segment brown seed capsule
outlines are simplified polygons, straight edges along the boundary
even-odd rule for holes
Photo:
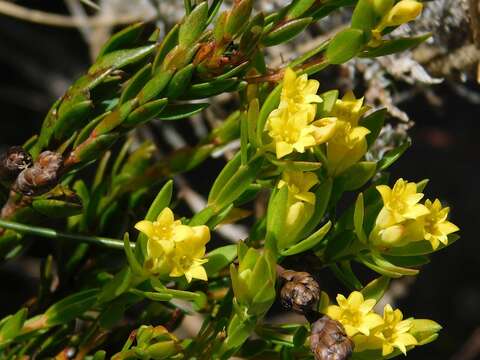
[[[21,171],[31,166],[32,162],[32,159],[29,153],[25,151],[22,147],[18,146],[11,147],[0,156],[0,180],[14,180],[18,175]]]
[[[349,358],[352,353],[354,346],[353,341],[347,336],[343,325],[339,322],[325,315],[312,324],[310,340],[310,346],[316,360],[344,360]]]
[[[307,272],[298,272],[290,270],[286,270],[282,272],[282,277],[287,280],[283,286],[280,293],[282,306],[288,310],[294,310],[294,311],[305,315],[314,310],[319,300],[320,294],[320,289],[316,280]]]
[[[44,151],[39,156],[33,166],[22,171],[18,176],[12,188],[13,191],[29,196],[39,195],[48,191],[53,188],[57,184],[59,177],[61,168],[63,164],[63,159],[61,155],[55,152],[49,151]]]

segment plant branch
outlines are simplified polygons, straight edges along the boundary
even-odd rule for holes
[[[120,249],[124,249],[123,241],[118,239],[98,237],[60,232],[50,228],[41,227],[23,224],[5,220],[0,220],[0,227],[16,231],[23,234],[36,235],[41,237],[58,239],[59,238],[69,239],[77,241],[90,243],[111,248]],[[134,242],[130,246],[135,247]]]

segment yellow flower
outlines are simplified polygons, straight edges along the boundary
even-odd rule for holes
[[[368,336],[372,330],[383,324],[382,318],[377,314],[372,311],[376,301],[373,299],[364,300],[362,293],[355,291],[349,295],[348,299],[339,293],[336,298],[338,305],[332,305],[328,306],[326,313],[329,317],[342,323],[348,336],[351,337],[359,333]]]
[[[423,193],[417,193],[417,188],[415,183],[411,182],[410,183],[402,179],[398,179],[392,188],[386,185],[381,185],[376,187],[381,195],[384,205],[376,220],[376,225],[385,228],[398,224],[409,219],[416,219],[429,213],[428,208],[424,205],[418,203],[423,197]]]
[[[417,1],[413,0],[402,0],[395,4],[385,16],[385,27],[390,26],[395,26],[403,24],[413,20],[421,14],[423,8],[423,4]]]
[[[364,97],[357,99],[352,91],[348,91],[341,99],[337,99],[331,113],[331,116],[337,117],[338,120],[347,122],[353,127],[357,126],[360,118],[365,112],[369,110],[369,107],[363,105]]]
[[[448,244],[448,235],[459,230],[458,226],[446,220],[449,212],[449,207],[442,208],[441,202],[437,199],[433,202],[429,200],[425,200],[425,205],[429,212],[423,219],[424,239],[430,241],[433,249],[437,249],[440,242],[446,245]]]
[[[269,136],[273,139],[277,158],[281,158],[295,151],[301,153],[305,152],[305,149],[316,145],[317,143],[314,135],[315,131],[315,126],[308,124],[307,118],[307,114],[302,112],[296,113],[291,113],[286,109],[279,108],[271,112],[267,120],[267,128]]]
[[[316,103],[322,102],[321,96],[316,95],[319,85],[318,81],[314,80],[309,80],[305,74],[298,77],[293,70],[287,69],[285,73],[279,107],[272,111],[267,119],[266,128],[270,137],[272,138],[277,158],[281,158],[295,151],[301,153],[305,152],[306,149],[325,142],[334,135],[336,118],[327,118],[314,121],[316,112]]]
[[[279,189],[284,186],[288,186],[289,195],[294,199],[306,202],[313,205],[315,204],[315,194],[309,191],[312,187],[319,183],[318,178],[316,174],[311,172],[293,171],[284,171],[282,175],[282,179],[279,181],[278,186]]]
[[[399,309],[393,310],[391,306],[388,304],[384,307],[383,320],[383,324],[375,329],[367,336],[360,334],[356,335],[353,339],[355,346],[355,352],[361,352],[367,350],[382,349],[382,355],[387,356],[391,354],[395,348],[399,349],[402,353],[406,354],[407,347],[417,345],[417,339],[411,334],[409,332],[413,324],[413,319],[403,320],[403,314]]]
[[[304,74],[298,77],[292,69],[287,68],[285,72],[284,76],[279,108],[286,108],[291,113],[303,112],[306,116],[308,122],[313,121],[316,113],[316,103],[319,103],[323,101],[321,97],[316,94],[319,87],[319,82],[316,80],[309,80],[306,74]]]
[[[194,278],[206,280],[206,274],[202,264],[207,261],[202,259],[205,254],[205,246],[210,238],[210,233],[207,226],[193,226],[183,225],[180,220],[174,220],[174,215],[170,208],[165,208],[158,216],[156,221],[142,220],[135,225],[135,228],[143,233],[148,237],[147,246],[147,257],[146,266],[153,273],[161,275],[168,275],[176,277],[185,275],[189,282]]]
[[[382,355],[386,356],[392,353],[395,348],[399,349],[403,354],[406,354],[407,348],[409,346],[417,345],[417,340],[409,331],[412,327],[412,319],[403,320],[403,314],[399,309],[393,310],[391,306],[387,304],[384,309],[383,319],[384,323],[383,325],[375,335],[378,338],[382,341]]]
[[[327,151],[328,171],[334,176],[338,175],[356,163],[365,155],[367,148],[366,135],[370,133],[370,132],[367,128],[359,126],[352,126],[350,122],[346,121],[337,121],[337,128],[335,134],[327,144]],[[349,120],[354,120],[354,117]]]

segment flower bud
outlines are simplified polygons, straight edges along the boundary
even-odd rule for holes
[[[44,151],[39,156],[37,160],[32,167],[23,170],[18,176],[12,188],[15,192],[30,196],[39,195],[48,191],[58,184],[60,170],[63,164],[63,159],[61,155],[55,152],[49,151]]]
[[[280,275],[288,281],[283,286],[280,293],[282,306],[286,309],[294,311],[301,314],[306,314],[310,312],[315,308],[320,296],[320,288],[316,280],[307,272],[298,272],[290,270],[286,270]]]
[[[310,346],[316,360],[341,360],[348,359],[352,353],[354,345],[353,341],[347,336],[344,328],[341,323],[325,315],[314,323],[312,325],[310,341]]]
[[[25,151],[22,147],[16,146],[11,147],[0,156],[0,180],[14,180],[18,175],[21,171],[29,167],[32,163],[32,159],[29,153]]]
[[[403,24],[413,20],[421,13],[423,6],[420,2],[413,0],[402,0],[394,5],[392,9],[388,12],[386,18],[386,22],[387,26],[394,26]]]

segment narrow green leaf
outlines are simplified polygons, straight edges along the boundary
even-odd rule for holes
[[[191,80],[195,67],[193,64],[190,64],[176,72],[170,81],[166,89],[166,94],[165,96],[169,99],[175,99],[182,95],[189,86],[191,81]]]
[[[263,138],[265,126],[268,117],[271,112],[278,107],[280,100],[281,93],[283,86],[280,82],[275,88],[268,96],[261,108],[260,111],[257,123],[257,129],[256,133],[258,146],[261,146],[263,143]]]
[[[354,216],[353,215],[354,222],[354,226],[355,232],[358,238],[362,243],[366,244],[367,242],[367,238],[365,232],[363,228],[364,216],[364,204],[363,195],[364,194],[360,193],[357,198],[355,205]]]
[[[152,65],[149,63],[143,67],[139,70],[137,72],[124,86],[119,100],[119,104],[122,104],[132,99],[137,96],[140,91],[145,85],[151,77],[151,73]]]
[[[45,313],[46,321],[47,325],[52,326],[68,323],[77,317],[81,315],[95,304],[99,291],[98,289],[90,289],[76,293],[65,298],[51,306]]]
[[[312,22],[312,18],[302,18],[289,21],[276,28],[265,36],[262,40],[262,44],[268,47],[277,45],[288,41],[292,39],[302,32]]]
[[[390,281],[390,277],[382,276],[376,279],[375,279],[365,286],[361,291],[365,299],[375,299],[377,303],[381,299],[388,288]]]
[[[394,149],[386,153],[383,157],[378,163],[377,167],[378,171],[382,171],[387,169],[389,167],[402,156],[405,151],[411,146],[411,141],[407,140],[409,141],[406,141],[401,145]]]
[[[425,41],[433,35],[429,33],[420,36],[407,38],[398,38],[390,40],[385,40],[377,47],[372,48],[368,48],[359,55],[361,57],[366,57],[370,58],[383,56],[401,52],[405,51],[418,45]]]
[[[219,247],[210,252],[206,256],[208,262],[204,266],[206,271],[209,276],[213,276],[214,275],[226,267],[234,261],[237,256],[237,245],[227,245],[225,246]]]
[[[355,56],[361,51],[364,46],[365,42],[365,38],[363,30],[358,29],[351,29],[345,29],[336,34],[329,44],[329,45],[326,51],[326,57],[327,61],[331,64],[341,64],[346,62]]]
[[[178,37],[178,41],[180,45],[187,48],[195,43],[198,39],[205,28],[207,20],[208,14],[208,1],[204,1],[196,6],[190,14],[185,18],[184,22],[180,26]]]
[[[113,35],[103,46],[98,55],[98,58],[100,58],[111,52],[132,46],[142,33],[145,25],[145,23],[138,23],[131,25]]]
[[[16,337],[20,332],[26,319],[27,315],[27,308],[22,308],[17,312],[13,315],[9,316],[6,320],[2,322],[0,330],[0,344],[4,343]]]
[[[122,123],[122,127],[131,128],[147,122],[151,120],[157,116],[166,106],[168,102],[168,98],[161,98],[163,99],[154,100],[144,104],[130,113],[130,114]]]
[[[332,225],[331,221],[329,221],[315,232],[307,238],[294,245],[288,249],[281,252],[281,256],[289,256],[301,253],[310,249],[314,247],[320,243],[324,238],[329,231]]]
[[[179,103],[177,104],[168,104],[161,113],[157,115],[157,119],[165,121],[173,121],[183,119],[194,115],[201,112],[205,109],[211,105],[208,103]]]
[[[385,118],[387,111],[386,109],[381,109],[374,112],[369,115],[361,120],[361,126],[366,127],[370,132],[366,137],[367,143],[369,147],[374,143],[378,136],[383,126]]]

